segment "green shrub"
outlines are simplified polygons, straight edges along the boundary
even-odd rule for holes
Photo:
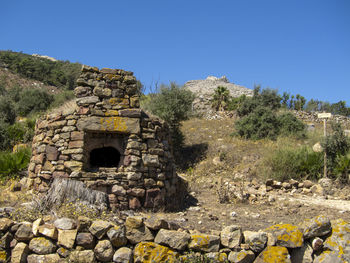
[[[10,125],[6,122],[0,119],[0,151],[9,149],[11,146],[11,141],[8,135],[8,128]]]
[[[335,177],[340,179],[341,181],[345,182],[349,182],[350,166],[350,152],[344,155],[338,155],[335,161],[334,173]]]
[[[322,172],[323,166],[323,154],[314,152],[310,148],[305,146],[298,148],[287,146],[280,146],[277,150],[267,155],[263,161],[263,168],[265,176],[271,178],[281,181],[284,181],[292,178],[295,179],[300,179],[304,177],[316,179],[320,178]]]
[[[228,103],[227,109],[231,111],[236,110],[241,107],[241,106],[247,98],[247,96],[243,94],[239,97],[235,98],[231,98],[231,99]]]
[[[277,117],[279,125],[279,134],[287,136],[292,135],[296,135],[300,137],[305,137],[305,124],[301,121],[296,118],[294,114],[287,112],[289,113],[283,113]]]
[[[50,108],[56,108],[62,106],[65,102],[74,98],[75,98],[74,92],[70,90],[64,90],[63,92],[54,96],[54,100],[50,106]]]
[[[0,179],[7,179],[11,178],[16,177],[18,172],[22,170],[26,169],[30,160],[31,153],[31,149],[28,147],[29,148],[21,149],[18,151],[13,153],[11,152],[0,152]]]
[[[14,109],[14,106],[12,102],[9,98],[4,96],[0,96],[0,119],[5,122],[11,124],[13,124],[15,121],[16,117],[16,113]]]
[[[169,124],[173,144],[175,158],[177,153],[181,148],[183,144],[184,137],[180,129],[181,125],[181,121],[188,119],[191,113],[192,103],[194,99],[194,95],[191,91],[184,89],[172,82],[170,86],[162,85],[159,92],[157,93],[150,94],[146,96],[142,96],[142,104],[143,108],[158,116],[164,120]]]
[[[22,116],[26,116],[31,113],[37,113],[35,112],[45,111],[53,101],[54,99],[53,95],[47,93],[47,92],[36,89],[26,89],[21,92],[20,100],[18,101],[17,106],[18,113]]]
[[[274,139],[277,137],[279,128],[278,125],[279,124],[275,113],[269,108],[263,107],[258,107],[251,113],[246,116],[242,117],[240,120],[236,121],[235,125],[236,133],[241,137],[247,139],[251,139],[256,140],[266,138]]]
[[[331,134],[327,136],[326,137],[322,143],[323,148],[324,148],[327,155],[327,167],[328,165],[330,172],[335,166],[336,160],[338,156],[344,156],[350,149],[350,145],[349,138],[345,136],[344,132],[340,124],[338,123],[332,123],[332,130],[333,130],[332,134]]]

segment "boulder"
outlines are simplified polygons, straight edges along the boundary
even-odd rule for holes
[[[24,242],[29,241],[34,237],[32,230],[32,225],[29,223],[24,223],[22,224],[21,224],[15,234],[15,236],[16,240],[21,242],[24,241]]]
[[[115,248],[117,248],[123,246],[127,244],[126,230],[124,225],[120,226],[115,226],[109,229],[107,233],[107,235],[109,239]]]
[[[135,246],[134,251],[134,263],[142,263],[163,262],[175,262],[177,257],[178,257],[178,253],[165,246],[159,245],[153,242],[140,242]]]
[[[58,263],[60,260],[60,258],[58,254],[54,254],[40,255],[32,254],[27,257],[27,262],[30,263]]]
[[[90,233],[91,233],[99,239],[103,239],[102,238],[112,226],[113,225],[109,222],[101,220],[95,220],[91,225],[89,229]]]
[[[287,248],[279,246],[268,246],[261,252],[254,262],[255,263],[267,263],[276,262],[291,263],[290,256],[288,252]]]
[[[173,249],[179,250],[183,250],[187,248],[188,243],[190,239],[190,235],[188,233],[171,230],[169,230],[161,229],[157,234],[154,241],[159,244],[167,246]]]
[[[0,218],[0,232],[6,232],[13,224],[14,226],[14,222],[11,220],[7,218]]]
[[[153,230],[158,230],[162,228],[165,229],[168,227],[168,223],[163,219],[153,215],[152,216],[146,219],[144,223],[147,227]]]
[[[202,234],[198,233],[200,234],[192,234],[191,237],[188,247],[191,250],[202,252],[217,252],[219,251],[220,243],[220,237],[215,235],[210,235]]]
[[[131,216],[127,217],[127,218],[125,222],[125,226],[128,228],[132,228],[136,229],[142,227],[143,225],[143,217],[139,216]]]
[[[95,244],[95,240],[94,236],[90,233],[78,233],[76,239],[76,245],[84,247],[86,249],[90,249],[94,248]]]
[[[38,233],[44,236],[52,239],[57,240],[58,236],[58,232],[56,227],[53,225],[48,224],[44,224],[44,225],[39,226],[38,231]]]
[[[342,219],[337,219],[339,220],[331,221],[332,228],[332,232],[330,236],[325,240],[323,244],[325,248],[339,253],[350,259],[350,224]],[[326,257],[330,257],[332,256],[328,256]]]
[[[304,222],[300,224],[300,228],[303,229],[303,234],[305,239],[309,239],[315,237],[321,237],[329,234],[332,230],[330,219],[322,215],[321,215],[312,219],[308,219],[303,221]]]
[[[128,240],[131,244],[136,244],[143,241],[153,241],[154,239],[154,237],[152,233],[145,225],[142,226],[138,228],[126,228],[126,236]]]
[[[57,219],[54,223],[55,227],[62,230],[71,230],[76,228],[77,226],[76,221],[72,219],[68,218],[59,218],[61,219]]]
[[[268,240],[267,233],[263,232],[245,231],[243,232],[245,243],[246,244],[247,244],[251,250],[257,253],[258,253],[264,249]]]
[[[59,229],[58,232],[58,240],[57,244],[66,248],[69,249],[73,248],[77,234],[77,230],[63,230]]]
[[[230,225],[232,226],[228,226],[222,229],[220,236],[221,238],[221,244],[226,247],[230,248],[239,247],[242,241],[243,236],[241,227],[240,227],[236,225]]]
[[[19,243],[18,242],[12,251],[11,256],[11,263],[25,263],[27,260],[27,255],[28,255],[30,251],[28,245],[22,242]]]
[[[80,251],[74,250],[76,251],[72,251],[69,256],[69,262],[80,263],[95,263],[96,261],[96,259],[93,251],[91,250],[86,250]]]
[[[34,236],[38,236],[39,232],[39,226],[43,224],[44,222],[42,218],[38,218],[40,219],[35,220],[32,225],[32,231],[34,235]]]
[[[205,254],[205,257],[211,261],[209,262],[221,262],[226,263],[228,259],[227,254],[222,252],[210,252]]]
[[[278,246],[283,246],[289,248],[295,248],[300,247],[302,246],[304,241],[303,238],[303,234],[298,227],[290,224],[276,224],[264,230],[266,231],[264,232],[271,233],[274,239],[277,241],[274,243]]]
[[[5,249],[6,249],[10,248],[10,244],[13,239],[13,235],[9,232],[6,232],[0,239],[0,248]]]
[[[50,240],[46,238],[42,237],[36,237],[31,240],[29,244],[29,249],[35,253],[38,254],[43,255],[50,254],[56,251],[56,245]]]
[[[338,251],[331,251],[327,250],[325,251],[324,251],[318,256],[314,259],[313,263],[340,263],[349,262],[350,259],[343,254]]]
[[[7,252],[8,251],[0,250],[0,263],[7,263],[8,261],[7,262],[9,255]]]
[[[97,259],[98,260],[102,262],[109,262],[112,260],[114,253],[113,247],[111,242],[108,240],[100,240],[95,247],[94,250],[95,255]]]
[[[129,248],[125,247],[121,247],[114,253],[113,258],[113,262],[120,263],[132,263],[133,261],[133,251]]]
[[[83,216],[79,216],[78,219],[78,231],[83,232],[88,232],[89,230],[90,225],[91,227],[92,221],[90,218]]]
[[[250,250],[243,250],[239,251],[234,251],[230,252],[229,256],[228,257],[229,262],[240,263],[251,263],[253,262],[255,258],[255,253]]]

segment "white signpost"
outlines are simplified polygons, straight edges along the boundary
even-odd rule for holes
[[[324,137],[328,136],[327,135],[327,128],[326,130],[327,120],[329,117],[330,119],[332,115],[331,113],[327,113],[323,112],[324,113],[319,113],[318,116],[319,119],[323,119],[324,123]],[[327,176],[327,155],[325,149],[324,150],[324,178],[328,177]]]

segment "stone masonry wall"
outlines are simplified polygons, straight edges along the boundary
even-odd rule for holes
[[[89,188],[100,190],[108,194],[111,209],[120,209],[157,208],[176,205],[178,199],[174,198],[180,183],[174,167],[167,123],[157,118],[148,116],[139,107],[139,98],[136,80],[132,72],[114,69],[100,69],[93,67],[83,66],[81,75],[77,81],[76,96],[76,104],[61,109],[41,118],[37,122],[32,147],[32,158],[28,169],[30,184],[36,191],[43,192],[48,191],[53,178],[62,177],[83,181]],[[115,167],[91,167],[90,153],[95,148],[102,148],[104,147],[112,147],[119,151],[120,157],[119,164]]]

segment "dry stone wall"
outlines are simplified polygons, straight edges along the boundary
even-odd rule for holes
[[[298,225],[286,224],[277,224],[257,232],[253,231],[245,231],[238,225],[225,226],[220,232],[211,233],[209,229],[207,233],[202,233],[195,230],[181,229],[178,225],[155,216],[144,218],[140,216],[131,216],[126,218],[125,222],[116,223],[102,220],[92,220],[81,215],[77,220],[68,218],[55,218],[51,216],[45,216],[32,222],[16,222],[8,218],[0,218],[0,263],[10,262],[14,263],[63,262],[88,263],[99,262],[136,263],[159,262],[230,262],[237,263],[304,262],[317,263],[350,262],[350,224],[342,219],[331,221],[326,216],[321,216],[305,221]]]
[[[148,116],[139,107],[139,99],[137,82],[132,72],[114,69],[100,69],[93,67],[83,66],[81,75],[77,81],[76,96],[76,102],[39,119],[36,124],[36,128],[32,146],[32,156],[29,168],[29,185],[39,192],[47,192],[54,178],[61,177],[82,181],[90,188],[108,193],[110,208],[115,209],[129,209],[171,207],[181,202],[181,193],[179,198],[174,198],[179,191],[180,181],[175,171],[171,150],[168,127],[165,122],[157,118]]]
[[[314,123],[323,123],[323,119],[319,119],[318,116],[318,112],[314,112],[296,111],[294,110],[293,112],[297,118],[305,122]],[[342,115],[332,115],[332,118],[331,116],[330,121],[334,121],[340,123],[346,124],[350,123],[350,118]]]

